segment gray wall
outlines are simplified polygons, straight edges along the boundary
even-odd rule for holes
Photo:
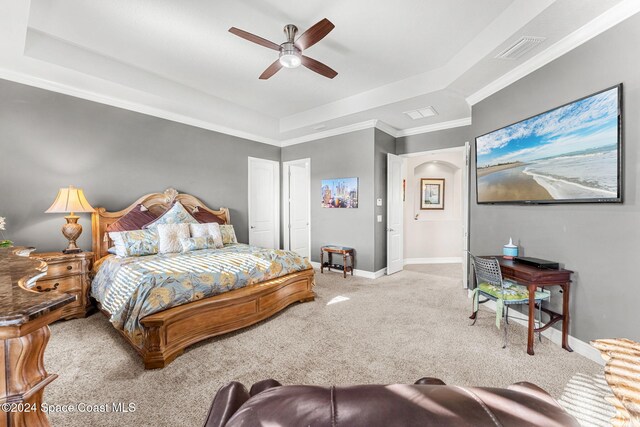
[[[396,155],[433,150],[457,147],[461,146],[467,141],[472,142],[471,129],[470,125],[460,127],[397,138],[396,143]]]
[[[120,210],[144,194],[162,191],[169,187],[196,195],[212,208],[224,206],[231,208],[231,218],[240,241],[248,242],[247,217],[247,156],[280,160],[280,148],[230,136],[3,80],[0,80],[0,216],[7,216],[6,236],[17,244],[35,246],[39,251],[59,250],[67,246],[61,231],[64,214],[43,214],[54,200],[58,188],[72,185],[83,188],[88,200],[94,207],[103,206],[110,210]],[[80,214],[84,231],[78,243],[85,251],[91,248],[91,214]]]
[[[319,252],[321,246],[327,244],[338,244],[354,247],[356,251],[355,269],[374,271],[375,259],[374,230],[373,226],[375,201],[374,196],[374,129],[366,129],[282,148],[282,162],[306,158],[311,158],[311,260],[320,261]],[[330,209],[321,207],[321,179],[359,177],[359,207],[355,209]]]
[[[380,130],[375,129],[374,140],[374,177],[375,181],[374,216],[374,234],[375,254],[374,271],[378,271],[386,267],[387,263],[387,234],[386,230],[387,226],[387,153],[395,153],[395,138]],[[377,206],[377,198],[381,198],[383,202],[382,206]],[[383,221],[377,222],[377,215],[382,215]]]
[[[640,318],[637,313],[640,290],[637,267],[640,237],[640,209],[638,185],[640,126],[640,57],[623,47],[640,45],[640,16],[635,16],[474,106],[472,110],[473,135],[480,135],[619,83],[624,82],[624,142],[625,148],[624,205],[490,206],[478,206],[472,191],[471,216],[471,251],[478,253],[497,253],[510,236],[519,241],[526,255],[560,261],[567,268],[575,271],[571,302],[571,334],[584,341],[598,338],[621,337],[640,340]],[[555,307],[561,299],[555,297]]]

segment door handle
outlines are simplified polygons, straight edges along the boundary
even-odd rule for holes
[[[388,228],[388,232],[391,232],[396,231],[394,229],[390,228]]]
[[[250,229],[255,229],[255,226],[250,226]]]

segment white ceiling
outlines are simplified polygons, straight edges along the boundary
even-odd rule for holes
[[[301,1],[287,0],[236,1],[117,0],[101,1],[69,0],[0,1],[0,77],[240,136],[277,144],[286,140],[310,138],[310,134],[360,123],[381,121],[400,131],[470,117],[469,97],[556,44],[604,14],[630,15],[638,11],[630,5],[637,0],[410,0],[349,0]],[[279,43],[284,42],[283,25],[294,22],[302,32],[325,16],[337,26],[333,32],[304,53],[330,66],[340,73],[333,81],[303,68],[283,69],[268,81],[257,80],[261,72],[276,59],[278,53],[227,33],[232,25]],[[524,35],[547,37],[541,45],[516,61],[493,59],[494,55]],[[440,113],[436,116],[412,121],[402,112],[431,105]]]

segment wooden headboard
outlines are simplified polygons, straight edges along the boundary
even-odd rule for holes
[[[230,216],[228,208],[221,208],[218,210],[213,210],[209,208],[201,201],[197,198],[191,195],[178,193],[175,189],[170,188],[161,193],[154,193],[143,196],[134,202],[129,207],[117,212],[109,212],[104,208],[96,208],[96,210],[92,215],[92,250],[97,260],[108,254],[107,250],[112,244],[106,231],[107,227],[129,212],[139,204],[145,206],[150,212],[159,216],[164,212],[177,200],[190,212],[203,209],[217,216],[226,224],[230,224]]]

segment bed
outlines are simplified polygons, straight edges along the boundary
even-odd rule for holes
[[[263,249],[241,244],[225,245],[224,249],[208,249],[181,254],[153,255],[141,257],[117,258],[107,252],[111,245],[106,228],[140,204],[158,216],[178,200],[188,211],[205,210],[213,214],[226,224],[230,223],[229,209],[212,210],[194,196],[169,189],[164,192],[145,195],[123,210],[109,213],[105,208],[97,208],[92,217],[93,251],[96,257],[92,293],[98,307],[112,322],[114,326],[142,357],[146,369],[164,368],[189,346],[205,339],[249,326],[267,318],[296,302],[313,301],[314,272],[308,261],[289,251]],[[172,298],[165,298],[169,289]]]

